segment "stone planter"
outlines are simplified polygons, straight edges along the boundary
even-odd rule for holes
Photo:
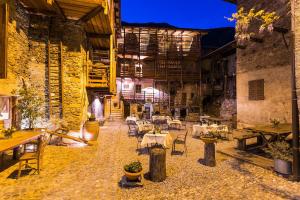
[[[127,180],[132,181],[137,181],[141,176],[143,172],[144,171],[142,171],[135,173],[128,172],[125,170],[124,169],[124,174],[127,179]]]
[[[216,138],[202,137],[203,138],[199,138],[205,143],[204,150],[204,165],[212,167],[214,167],[216,166],[215,151],[215,144],[217,141],[217,139]]]
[[[279,159],[274,159],[274,171],[278,172],[278,173],[286,175],[290,175],[292,172],[292,162]]]

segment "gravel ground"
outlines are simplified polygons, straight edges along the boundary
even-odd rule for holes
[[[290,182],[270,171],[217,154],[217,166],[212,168],[203,165],[199,162],[203,156],[203,142],[188,135],[188,156],[182,155],[171,156],[169,149],[167,153],[167,179],[161,183],[154,183],[146,179],[143,187],[131,188],[122,188],[119,183],[123,175],[123,165],[135,160],[141,161],[146,173],[148,169],[149,154],[137,154],[136,149],[136,139],[127,136],[127,126],[122,122],[111,122],[102,127],[98,142],[94,146],[80,147],[69,147],[47,146],[45,153],[44,166],[40,175],[35,175],[33,171],[17,180],[13,178],[16,173],[17,165],[15,164],[0,173],[0,199],[33,199],[44,199],[48,200],[62,199],[67,200],[80,199],[98,199],[102,200],[119,199],[181,199],[273,199],[300,199],[300,183]],[[235,144],[232,141],[217,144],[217,149],[226,148]],[[171,131],[173,138],[182,131]]]

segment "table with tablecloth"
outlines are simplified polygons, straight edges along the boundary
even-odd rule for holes
[[[167,131],[163,131],[159,134],[154,134],[151,132],[148,133],[144,135],[143,139],[141,143],[141,146],[144,147],[151,146],[153,144],[159,144],[166,148],[169,148],[171,146],[172,142],[172,138],[169,132]]]
[[[148,122],[144,121],[137,121],[136,123],[138,127],[138,131],[141,132],[148,132],[154,129],[154,125]]]
[[[177,119],[171,120],[173,119],[168,119],[167,122],[169,127],[181,128],[182,124],[180,120],[175,120]]]
[[[211,125],[203,124],[205,125],[200,125],[196,124],[198,125],[193,125],[192,135],[195,137],[198,137],[202,135],[208,134],[210,132],[216,132],[220,131],[224,132],[228,132],[228,127],[224,125],[219,125],[215,124]]]
[[[129,122],[136,122],[137,120],[137,118],[136,117],[128,116],[125,121],[128,123]]]

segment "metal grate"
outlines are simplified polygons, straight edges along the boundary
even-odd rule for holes
[[[263,100],[265,99],[264,94],[264,79],[259,79],[261,80],[253,80],[248,82],[249,90],[249,100],[257,101],[259,100]]]

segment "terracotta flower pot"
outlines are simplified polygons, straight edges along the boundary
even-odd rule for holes
[[[138,178],[142,175],[141,174],[144,172],[142,171],[135,173],[128,172],[125,170],[124,169],[125,178],[126,176],[127,180],[131,181],[135,181],[139,179]]]

